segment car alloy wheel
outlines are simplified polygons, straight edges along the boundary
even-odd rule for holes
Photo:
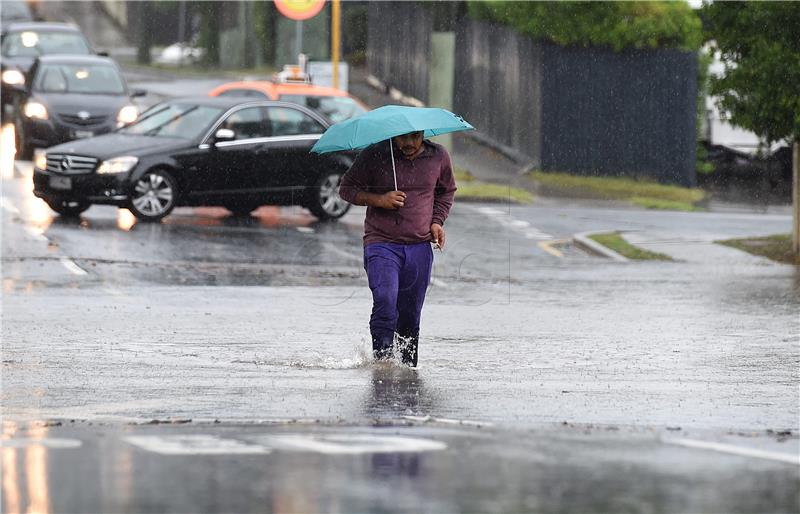
[[[164,171],[158,170],[146,173],[134,183],[130,201],[131,210],[137,218],[147,221],[156,221],[168,215],[174,207],[177,194],[177,189],[174,179]]]
[[[316,196],[309,208],[314,215],[320,219],[335,219],[344,215],[350,209],[350,204],[339,196],[338,190],[342,175],[340,172],[331,172],[322,176],[315,187],[313,192]]]

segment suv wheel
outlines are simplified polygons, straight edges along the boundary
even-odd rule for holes
[[[45,201],[51,209],[63,216],[77,216],[89,208],[91,203],[74,200],[46,199]]]
[[[338,189],[343,173],[336,171],[332,172],[326,172],[317,182],[310,192],[307,208],[320,220],[336,219],[341,217],[350,209],[350,204],[341,198],[338,193]]]
[[[178,192],[176,182],[170,174],[163,170],[154,170],[147,172],[134,182],[130,197],[129,208],[136,217],[143,221],[157,221],[168,215],[175,206]]]

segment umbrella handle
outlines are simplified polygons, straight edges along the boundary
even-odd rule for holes
[[[394,188],[396,192],[398,190],[396,174],[395,163],[393,151],[393,146],[391,138],[387,139],[389,140],[391,158],[393,171],[394,184]]]

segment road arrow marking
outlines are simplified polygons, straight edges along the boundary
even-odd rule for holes
[[[269,454],[273,450],[262,445],[245,443],[240,441],[202,434],[195,435],[155,436],[133,436],[125,437],[124,441],[147,451],[164,455],[219,455],[242,454]]]
[[[663,439],[664,443],[692,448],[715,451],[725,453],[747,457],[778,461],[800,466],[800,456],[786,453],[767,451],[721,443],[712,442],[688,439]]]

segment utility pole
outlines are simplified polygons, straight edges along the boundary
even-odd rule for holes
[[[793,164],[793,220],[792,247],[795,256],[800,256],[800,134],[798,134],[793,144],[793,156],[792,160]]]
[[[339,68],[340,52],[341,30],[341,5],[340,0],[331,0],[332,11],[331,28],[331,51],[333,88],[339,89]]]

